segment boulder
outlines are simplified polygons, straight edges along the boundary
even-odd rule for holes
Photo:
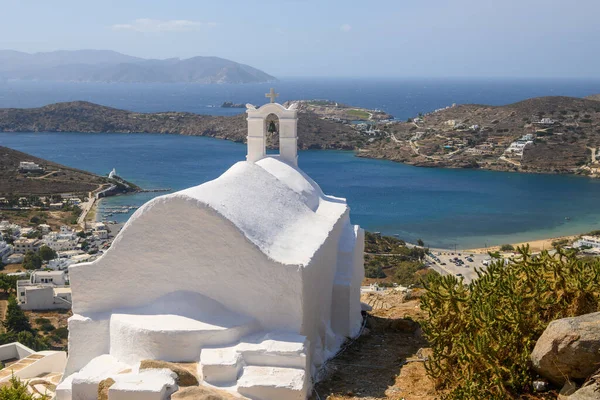
[[[597,383],[593,383],[588,385],[584,386],[569,396],[564,399],[568,400],[598,400],[600,397],[600,385]]]
[[[533,367],[537,373],[560,386],[564,385],[568,380],[584,380],[592,375],[600,365],[600,312],[597,312],[576,317],[560,319],[551,322],[538,340],[531,355],[531,359]]]
[[[575,393],[578,389],[578,385],[572,381],[567,381],[562,388],[558,395],[557,400],[569,400],[571,395]]]
[[[199,383],[198,379],[194,373],[190,369],[193,369],[197,364],[190,364],[189,369],[186,368],[186,364],[180,363],[175,363],[157,360],[142,360],[140,364],[140,371],[147,369],[168,369],[174,372],[177,376],[177,384],[180,386],[197,386]]]

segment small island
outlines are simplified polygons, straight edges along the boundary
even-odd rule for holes
[[[229,101],[225,101],[221,106],[221,108],[246,108],[245,104],[239,103],[234,103]]]

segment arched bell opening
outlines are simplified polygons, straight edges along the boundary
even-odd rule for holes
[[[280,154],[280,122],[279,118],[276,114],[272,113],[266,116],[264,123],[265,123],[265,136],[266,154]]]

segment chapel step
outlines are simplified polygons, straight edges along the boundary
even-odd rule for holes
[[[238,381],[237,390],[239,394],[254,400],[304,400],[307,396],[307,383],[306,374],[303,369],[272,367],[263,367],[249,366],[244,368],[244,372]]]
[[[210,318],[210,322],[198,320],[178,315],[148,315],[112,314],[110,322],[110,354],[121,361],[131,364],[147,359],[161,360],[173,362],[198,362],[201,350],[206,347],[229,345],[238,341],[243,337],[258,330],[258,323],[254,320],[245,316],[233,315],[229,318]]]
[[[242,372],[242,368],[246,366],[259,366],[293,368],[306,369],[308,365],[306,355],[308,344],[306,337],[294,334],[274,333],[266,334],[264,332],[243,338],[238,344],[232,346],[219,348],[204,348],[200,354],[199,373],[205,382],[215,385],[230,384],[238,379]]]
[[[144,370],[137,373],[130,373],[114,376],[115,383],[108,389],[108,400],[130,400],[134,399],[155,400],[163,400],[171,397],[169,396],[178,390],[178,386],[176,383],[176,374],[170,370],[164,369],[155,369],[151,370]]]
[[[65,378],[56,388],[56,400],[93,400],[97,399],[98,386],[101,381],[107,378],[127,371],[129,366],[117,360],[112,356],[105,354],[92,359],[86,366],[79,371]]]

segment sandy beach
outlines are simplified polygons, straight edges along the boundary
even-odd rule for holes
[[[571,235],[567,236],[562,236],[544,239],[541,239],[517,243],[511,243],[515,248],[523,246],[529,244],[531,252],[540,252],[540,251],[552,249],[552,242],[563,239],[568,239],[566,240],[572,241],[582,235]],[[492,247],[470,249],[464,250],[464,252],[477,253],[481,254],[482,253],[492,252],[499,251],[501,246],[490,246]]]

